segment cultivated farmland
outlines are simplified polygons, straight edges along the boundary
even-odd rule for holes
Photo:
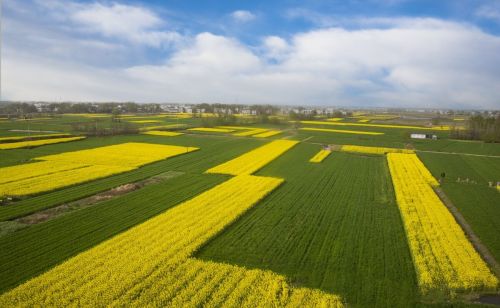
[[[12,145],[0,151],[0,306],[109,306],[303,307],[372,307],[483,306],[477,299],[484,295],[497,296],[499,292],[499,246],[500,194],[495,185],[500,178],[500,149],[497,144],[458,141],[450,138],[450,128],[383,123],[397,119],[394,115],[356,115],[351,118],[329,118],[304,121],[289,121],[276,116],[276,123],[259,122],[251,115],[237,115],[238,123],[217,123],[215,114],[122,114],[119,122],[108,114],[70,114],[27,121],[9,120],[0,123],[0,145]],[[86,127],[86,123],[101,126],[106,133],[100,136],[75,131],[75,127]],[[432,132],[439,140],[411,140],[407,135],[414,131]],[[118,134],[117,122],[128,127],[126,133]],[[28,124],[38,132],[23,133]]]

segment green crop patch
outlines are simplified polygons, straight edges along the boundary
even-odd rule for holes
[[[358,307],[388,307],[405,306],[418,300],[418,292],[413,266],[385,161],[383,157],[371,157],[335,152],[321,164],[311,164],[307,161],[319,150],[319,146],[300,144],[259,172],[258,175],[285,178],[285,183],[242,218],[200,250],[196,257],[203,259],[235,264],[247,267],[266,269],[283,274],[291,280],[294,285],[321,289],[330,293],[340,295],[350,305]]]

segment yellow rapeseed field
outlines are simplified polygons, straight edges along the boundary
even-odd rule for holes
[[[234,132],[234,129],[220,128],[211,128],[199,127],[197,128],[191,128],[187,130],[192,131],[209,132],[223,133],[227,133]]]
[[[415,153],[415,151],[414,150],[402,149],[395,148],[375,147],[362,146],[350,145],[342,145],[341,150],[341,151],[348,152],[361,153],[370,154],[374,154],[383,155],[387,153]]]
[[[160,123],[163,121],[157,120],[131,120],[128,122],[139,124],[158,123]]]
[[[70,135],[68,134],[41,134],[37,135],[30,135],[16,136],[4,137],[0,137],[0,142],[22,140],[32,138],[53,137],[65,137]]]
[[[313,128],[305,127],[303,128],[299,128],[299,130],[308,131],[316,131],[323,132],[338,133],[353,134],[366,135],[384,135],[384,133],[380,132],[357,131],[349,130],[326,129],[322,128]]]
[[[318,163],[322,162],[326,157],[330,155],[331,151],[331,150],[322,149],[309,160],[309,162]]]
[[[62,171],[55,173],[51,173],[23,179],[8,183],[0,184],[0,196],[8,195],[11,196],[18,196],[38,193],[52,190],[63,187],[101,178],[135,169],[134,167],[120,166],[109,166],[103,165],[83,166],[82,167]],[[52,163],[58,164],[56,161]]]
[[[187,126],[187,124],[165,124],[167,125],[163,125],[147,126],[139,128],[139,131],[144,132],[144,131],[148,131],[162,129],[169,129],[178,128],[182,128]]]
[[[217,126],[217,128],[229,129],[236,130],[251,130],[255,128],[253,127],[237,126]]]
[[[437,290],[441,291],[452,297],[457,291],[488,290],[494,290],[498,285],[498,281],[469,241],[461,228],[434,191],[431,185],[437,185],[436,179],[430,179],[431,175],[415,154],[389,153],[387,158],[399,208],[403,219],[406,232],[417,273],[419,286],[423,294]]]
[[[270,137],[273,136],[277,135],[281,133],[281,131],[277,130],[271,130],[269,131],[253,135],[253,137],[262,138]]]
[[[177,136],[182,135],[184,134],[179,132],[163,131],[157,131],[153,130],[151,131],[143,132],[142,134],[152,135],[159,136]]]
[[[298,307],[306,306],[343,307],[341,297],[316,290],[291,287],[284,277],[269,271],[255,269],[251,270],[237,266],[193,259],[192,254],[202,245],[239,217],[282,183],[282,179],[242,174],[235,177],[147,221],[72,258],[41,275],[36,277],[0,296],[0,307],[65,306],[77,304],[81,306],[170,306],[243,307],[248,306],[271,307],[281,306]],[[270,156],[269,161],[276,157],[277,147],[282,153],[296,143],[289,141],[284,143],[271,143],[258,153]]]
[[[34,159],[42,162],[37,162],[8,167],[0,168],[0,196],[18,196],[39,193],[104,177],[132,170],[149,163],[198,150],[198,148],[144,143],[124,143],[115,145],[63,153],[39,157]]]
[[[268,131],[268,129],[258,128],[254,128],[254,129],[242,132],[235,133],[232,135],[237,136],[250,136],[258,134],[261,134]]]
[[[64,116],[75,116],[91,118],[102,118],[111,117],[111,114],[79,114],[75,114],[67,113],[69,114],[64,114]]]
[[[75,164],[67,163],[63,164],[53,161],[34,161],[36,162],[12,166],[0,168],[0,185],[5,183],[18,181],[24,179],[37,177],[42,175],[46,175],[56,173],[67,170],[75,169],[84,167],[82,165],[77,163]]]
[[[69,137],[65,138],[57,138],[47,139],[28,141],[24,141],[8,143],[0,143],[0,150],[14,149],[21,148],[33,147],[52,144],[67,142],[79,140],[86,138],[84,137]]]
[[[251,174],[262,168],[262,167],[281,155],[298,143],[298,141],[286,140],[275,140],[258,148],[248,152],[232,160],[221,164],[206,171],[208,173],[218,173],[234,175]]]
[[[347,126],[355,126],[368,127],[391,128],[409,129],[426,130],[430,130],[439,131],[443,130],[446,131],[451,129],[447,126],[425,127],[418,126],[400,125],[379,124],[359,123],[342,122],[322,121],[299,121],[303,124],[324,125]]]
[[[85,165],[129,166],[130,167],[137,167],[160,160],[186,153],[197,150],[199,148],[156,144],[128,142],[120,144],[89,149],[44,156],[36,158],[38,160],[48,160],[60,162],[79,163]]]

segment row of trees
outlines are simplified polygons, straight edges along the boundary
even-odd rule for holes
[[[460,139],[477,140],[482,140],[486,142],[500,142],[500,114],[495,117],[479,115],[472,116],[468,119],[467,124],[465,130],[454,129],[451,133],[452,138]]]
[[[138,112],[147,113],[157,113],[162,111],[162,110],[159,104],[140,104],[129,102],[125,103],[54,103],[39,105],[37,106],[33,104],[25,103],[16,103],[0,104],[0,114],[18,116],[23,116],[39,112],[44,113],[60,114],[69,113],[134,113]]]

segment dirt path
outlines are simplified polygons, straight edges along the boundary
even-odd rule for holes
[[[415,151],[419,152],[430,153],[444,154],[453,155],[465,155],[470,156],[485,157],[496,158],[500,158],[500,156],[491,155],[477,154],[465,153],[447,152],[434,151],[424,150],[420,150],[416,149]]]
[[[172,171],[168,171],[137,182],[125,184],[103,192],[84,198],[71,202],[62,204],[58,206],[40,211],[32,214],[9,221],[3,222],[0,223],[0,236],[3,236],[34,224],[38,224],[58,217],[77,210],[94,206],[104,201],[116,198],[127,194],[152,184],[156,184],[161,182],[184,174],[184,172]]]
[[[476,250],[488,264],[497,277],[500,277],[500,266],[487,247],[484,245],[473,231],[471,227],[459,211],[453,204],[440,187],[434,187],[434,190],[441,200],[446,206],[452,214],[464,231],[466,235]]]

